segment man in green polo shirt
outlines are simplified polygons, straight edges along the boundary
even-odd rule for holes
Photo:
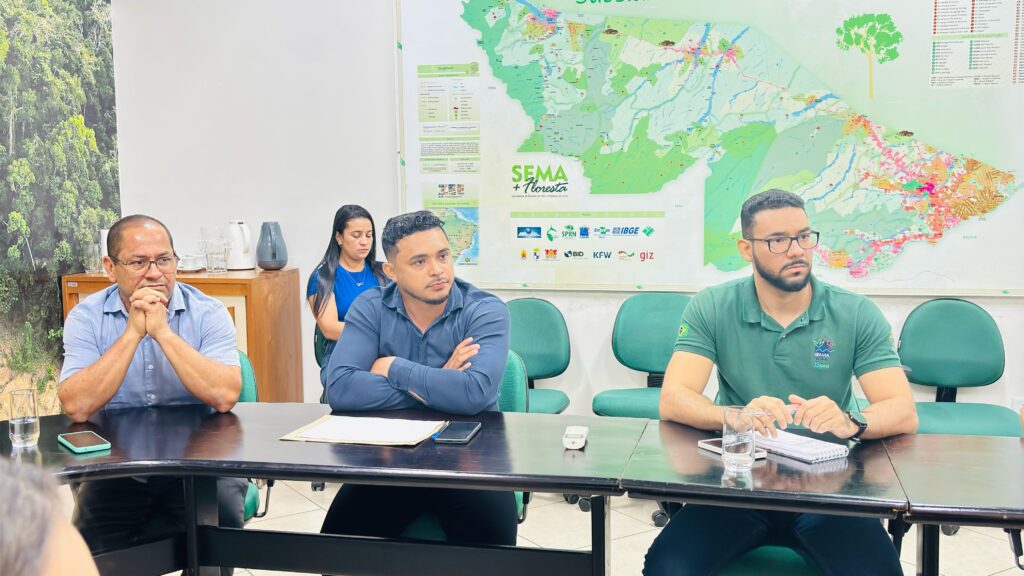
[[[917,431],[917,417],[912,395],[893,345],[890,327],[876,306],[868,299],[816,280],[810,271],[818,233],[811,228],[800,196],[780,190],[769,190],[752,196],[743,205],[740,217],[743,238],[736,243],[743,258],[753,264],[753,276],[705,289],[693,298],[683,315],[674,352],[665,376],[659,407],[661,418],[708,430],[722,429],[723,405],[746,405],[763,413],[760,424],[763,432],[772,435],[791,424],[843,438],[878,438]],[[827,574],[902,574],[898,555],[878,519],[718,507],[690,504],[679,510],[652,545],[645,559],[644,575],[714,574],[745,553],[764,544],[787,545],[800,551]],[[858,414],[845,411],[851,399],[851,376],[857,377],[871,405]],[[719,406],[702,395],[714,365],[718,366]]]

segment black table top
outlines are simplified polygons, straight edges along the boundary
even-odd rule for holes
[[[716,435],[671,422],[662,421],[649,424],[623,475],[622,486],[631,497],[655,499],[676,499],[707,504],[796,511],[891,517],[907,508],[906,499],[881,442],[875,441],[853,446],[848,459],[814,464],[808,464],[771,454],[764,460],[757,460],[748,475],[727,472],[719,455],[698,448],[696,441]]]
[[[42,417],[38,450],[13,454],[16,458],[59,469],[57,475],[69,481],[138,475],[187,474],[310,480],[333,480],[396,485],[436,486],[490,489],[522,489],[557,492],[568,491],[610,495],[622,493],[617,483],[647,422],[635,419],[582,416],[505,413],[488,413],[456,418],[427,411],[402,411],[363,413],[359,415],[403,418],[475,420],[483,423],[480,433],[467,445],[440,445],[428,440],[414,447],[391,447],[283,441],[278,438],[330,412],[324,404],[239,404],[229,413],[219,414],[204,406],[118,410],[96,415],[85,425],[76,425],[64,416]],[[110,441],[112,450],[78,456],[56,444],[57,433],[91,429]],[[590,428],[588,447],[582,451],[567,451],[561,445],[561,437],[567,425],[584,425]],[[5,423],[1,424],[0,454],[12,454]]]
[[[1024,439],[1008,437],[943,435],[906,435],[884,441],[909,502],[908,520],[916,522],[943,522],[1004,527],[1024,527]]]

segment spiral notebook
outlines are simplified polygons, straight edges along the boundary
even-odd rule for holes
[[[846,457],[850,451],[847,446],[809,437],[791,433],[781,430],[777,430],[777,436],[774,438],[757,433],[755,443],[757,447],[766,449],[767,451],[806,462],[813,463],[822,462]]]

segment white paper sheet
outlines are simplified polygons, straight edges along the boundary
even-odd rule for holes
[[[380,445],[415,445],[430,437],[445,425],[447,421],[430,421],[368,417],[338,416],[327,415],[282,437],[283,440]]]

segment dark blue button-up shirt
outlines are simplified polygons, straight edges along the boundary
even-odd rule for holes
[[[354,301],[348,312],[344,329],[323,375],[330,406],[336,410],[383,410],[421,407],[425,405],[435,410],[455,414],[469,414],[497,410],[498,390],[506,362],[509,345],[509,315],[507,307],[500,299],[456,278],[444,311],[423,333],[419,330],[406,313],[400,291],[394,282],[385,287],[368,289]],[[478,354],[470,359],[471,366],[465,371],[442,368],[458,344],[468,336],[480,347]],[[395,356],[386,378],[369,371],[377,358]]]

